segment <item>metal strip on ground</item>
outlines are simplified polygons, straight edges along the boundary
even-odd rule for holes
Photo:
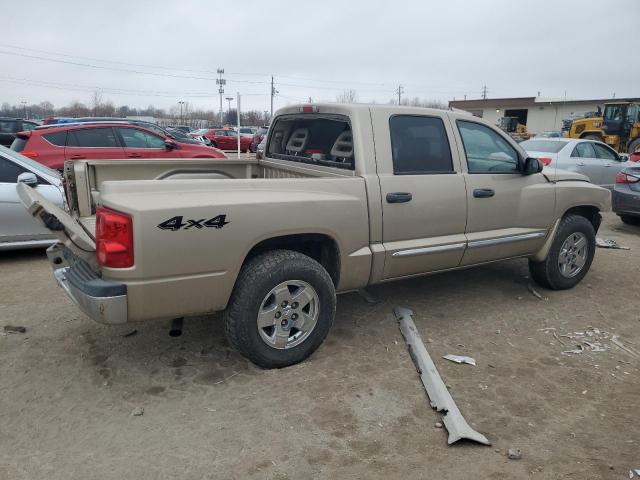
[[[462,415],[441,378],[422,340],[412,319],[413,312],[407,308],[395,307],[394,313],[398,321],[401,332],[404,337],[411,357],[416,367],[430,400],[432,408],[443,413],[443,421],[449,433],[448,444],[452,444],[462,439],[468,439],[486,445],[490,445],[489,441],[485,436],[471,428]]]

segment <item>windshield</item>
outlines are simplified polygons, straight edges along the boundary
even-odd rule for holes
[[[57,178],[61,178],[61,175],[56,171],[45,166],[44,165],[5,147],[0,145],[0,155],[4,156],[8,158],[12,158],[32,168],[33,170],[38,171],[46,175]]]
[[[538,140],[528,140],[521,143],[520,144],[521,147],[528,151],[544,152],[549,153],[557,153],[569,142],[565,141],[560,141]]]

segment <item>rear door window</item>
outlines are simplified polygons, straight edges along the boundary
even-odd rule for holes
[[[106,127],[104,128],[94,128],[69,131],[67,141],[67,147],[112,148],[119,148],[119,144],[117,140],[114,132],[111,127]]]
[[[453,173],[453,163],[448,139],[442,119],[437,117],[432,117],[409,115],[396,115],[389,119],[394,171],[396,175]]]
[[[593,147],[590,142],[581,142],[576,145],[570,157],[587,158],[597,158]]]

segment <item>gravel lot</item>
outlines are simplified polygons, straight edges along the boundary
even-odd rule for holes
[[[536,298],[528,289],[526,261],[519,260],[370,288],[378,303],[369,304],[356,293],[340,296],[335,326],[320,350],[303,364],[277,371],[265,371],[254,367],[229,348],[217,317],[186,320],[183,337],[169,338],[167,321],[107,328],[84,318],[55,284],[43,251],[0,252],[0,325],[25,325],[26,333],[0,335],[0,479],[262,479],[353,478],[511,479],[516,478],[580,479],[627,478],[631,468],[640,468],[640,376],[640,227],[626,226],[609,213],[599,234],[630,247],[631,251],[598,249],[590,274],[572,291],[554,292],[535,287],[544,298]],[[446,445],[446,431],[433,427],[440,417],[431,409],[391,312],[394,305],[409,307],[442,376],[467,420],[494,443],[490,448],[473,444]],[[451,352],[475,357],[478,366],[452,364],[440,357]],[[607,350],[595,353],[586,343],[583,353],[562,354],[576,348],[581,337],[593,346],[602,345]],[[508,460],[505,454],[510,447],[522,449],[522,460]],[[625,351],[613,344],[613,334],[628,347]],[[143,408],[145,414],[133,417],[134,410]]]

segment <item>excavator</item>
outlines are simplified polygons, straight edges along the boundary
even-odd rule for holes
[[[571,127],[565,136],[569,138],[576,138],[596,140],[606,143],[620,153],[632,153],[640,150],[640,103],[634,102],[612,102],[604,105],[604,113],[600,116],[589,116],[585,118],[576,119],[571,122]]]

